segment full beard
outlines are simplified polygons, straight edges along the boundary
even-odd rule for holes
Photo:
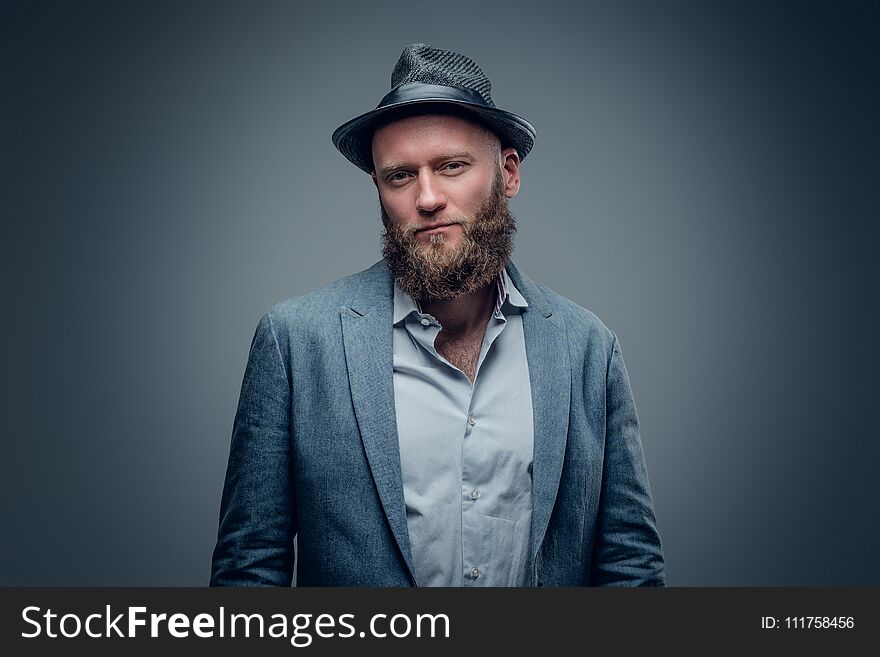
[[[399,288],[418,301],[441,301],[456,298],[476,291],[493,282],[508,262],[513,249],[513,237],[516,231],[515,217],[509,211],[508,200],[504,193],[503,178],[498,170],[490,194],[474,217],[454,217],[449,220],[461,224],[462,234],[457,247],[451,248],[445,244],[446,236],[441,233],[432,235],[429,244],[420,244],[415,235],[418,225],[403,228],[393,225],[380,202],[382,220],[385,228],[382,235],[383,256]]]

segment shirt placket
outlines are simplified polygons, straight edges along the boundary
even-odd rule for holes
[[[493,344],[503,330],[506,320],[497,311],[487,326],[486,333],[477,365],[474,385],[470,391],[468,406],[464,414],[464,436],[462,442],[462,466],[461,489],[462,517],[461,537],[462,541],[462,582],[464,586],[488,585],[493,575],[490,571],[491,555],[487,554],[485,518],[489,517],[483,508],[482,496],[491,482],[490,474],[492,466],[480,441],[483,425],[487,420],[487,409],[483,407],[479,387],[479,371]]]
[[[462,519],[461,528],[462,584],[466,586],[486,585],[492,574],[486,571],[490,558],[485,546],[486,527],[481,526],[480,516],[486,515],[481,508],[480,499],[488,481],[487,476],[492,466],[480,445],[480,421],[486,418],[480,403],[478,387],[480,369],[493,344],[504,328],[507,320],[497,306],[487,326],[472,385],[463,372],[449,362],[436,350],[434,343],[442,328],[438,321],[432,315],[415,312],[413,316],[416,320],[411,327],[410,333],[421,346],[435,357],[460,373],[455,379],[455,386],[463,386],[455,396],[462,404],[463,431],[461,469],[461,489]]]

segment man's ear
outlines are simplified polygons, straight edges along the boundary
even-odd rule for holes
[[[519,170],[520,157],[515,148],[506,148],[501,153],[505,191],[505,195],[509,198],[515,197],[519,191],[521,182]]]
[[[377,177],[375,171],[374,171],[370,174],[373,182],[377,189],[378,189],[378,184]]]

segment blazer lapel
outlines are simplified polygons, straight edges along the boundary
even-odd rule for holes
[[[352,401],[368,463],[386,516],[412,580],[415,581],[405,508],[401,470],[393,385],[393,346],[392,339],[393,281],[384,261],[380,261],[367,270],[367,275],[360,287],[350,308],[343,308],[341,312],[343,340]]]
[[[544,538],[555,502],[559,486],[567,439],[569,411],[571,396],[571,373],[567,331],[561,313],[555,313],[540,290],[510,262],[507,269],[514,284],[530,304],[522,317],[533,407],[534,433],[534,450],[532,480],[533,511],[531,541],[530,563],[534,564],[538,550]]]

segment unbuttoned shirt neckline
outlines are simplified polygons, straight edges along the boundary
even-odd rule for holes
[[[400,326],[402,322],[414,329],[409,333],[420,345],[435,357],[460,373],[467,380],[466,375],[437,351],[433,343],[443,327],[434,316],[422,312],[420,306],[412,297],[401,290],[394,282],[394,300],[393,323],[395,327]],[[490,320],[487,324],[472,386],[476,385],[480,367],[485,357],[495,340],[504,328],[507,321],[504,311],[518,313],[522,313],[529,304],[512,282],[506,270],[502,270],[496,280],[496,303]]]
[[[395,406],[408,528],[418,586],[524,586],[528,580],[528,552],[532,513],[531,478],[534,439],[531,392],[521,314],[529,308],[526,300],[516,288],[505,270],[496,281],[498,293],[495,308],[487,323],[473,381],[435,349],[434,343],[442,328],[436,317],[422,312],[416,302],[394,284],[393,338]]]

